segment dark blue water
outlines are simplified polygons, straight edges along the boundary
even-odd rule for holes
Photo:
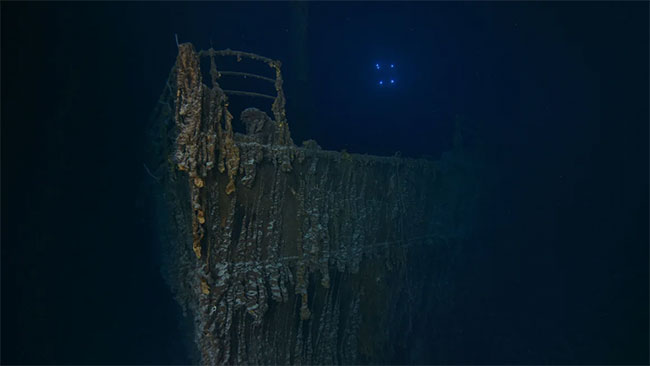
[[[2,364],[59,363],[163,364],[189,362],[179,323],[179,310],[161,278],[143,186],[147,120],[157,101],[176,56],[175,35],[199,48],[237,48],[282,60],[288,100],[288,116],[294,142],[315,138],[323,148],[370,154],[437,157],[451,147],[455,119],[467,125],[466,144],[481,148],[500,179],[481,203],[477,232],[466,246],[457,280],[457,307],[441,325],[443,338],[421,340],[421,363],[529,363],[648,364],[648,3],[310,3],[307,7],[289,3],[198,4],[150,3],[2,3]]]

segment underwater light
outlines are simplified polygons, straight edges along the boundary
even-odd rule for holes
[[[377,62],[375,65],[375,69],[374,73],[376,78],[377,86],[378,85],[383,88],[391,88],[396,87],[396,81],[399,76],[397,73],[397,69],[394,63],[388,63],[382,64]]]

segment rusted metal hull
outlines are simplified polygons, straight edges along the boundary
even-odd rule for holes
[[[467,229],[466,218],[474,192],[467,183],[469,170],[454,157],[438,163],[430,160],[372,156],[322,150],[313,140],[298,148],[290,138],[280,81],[273,107],[274,120],[255,108],[241,113],[247,134],[233,133],[227,98],[217,81],[216,63],[211,61],[212,88],[202,82],[198,54],[187,44],[180,46],[179,58],[155,118],[161,140],[157,153],[162,157],[159,208],[160,225],[168,256],[166,275],[177,299],[193,322],[199,362],[206,364],[349,364],[361,362],[386,363],[396,359],[398,352],[408,352],[415,322],[430,318],[450,303],[449,275]],[[277,62],[276,85],[281,76]],[[216,51],[201,54],[213,56]]]

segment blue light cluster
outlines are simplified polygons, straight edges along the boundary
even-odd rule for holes
[[[396,68],[394,63],[387,64],[383,65],[379,63],[375,63],[375,70],[377,73],[378,85],[387,87],[395,85],[397,80],[397,76],[395,72]]]

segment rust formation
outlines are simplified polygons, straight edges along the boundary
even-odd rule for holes
[[[289,133],[280,62],[245,52],[213,49],[197,52],[190,43],[180,44],[178,57],[153,118],[158,139],[156,153],[160,161],[157,173],[161,178],[157,211],[161,236],[166,252],[165,276],[185,314],[192,323],[199,364],[322,364],[387,363],[409,348],[419,321],[430,321],[452,304],[449,285],[455,257],[469,229],[468,220],[477,191],[468,183],[469,168],[451,154],[441,161],[371,156],[323,150],[313,139],[296,146]],[[239,118],[246,133],[235,133],[229,106],[229,95],[272,99],[272,117],[259,108],[246,108]],[[276,95],[225,89],[220,85],[224,76],[247,76],[273,83]],[[235,71],[220,71],[217,67],[219,57],[245,58],[269,65],[273,78]],[[210,61],[209,83],[205,82],[200,65],[206,59]]]

